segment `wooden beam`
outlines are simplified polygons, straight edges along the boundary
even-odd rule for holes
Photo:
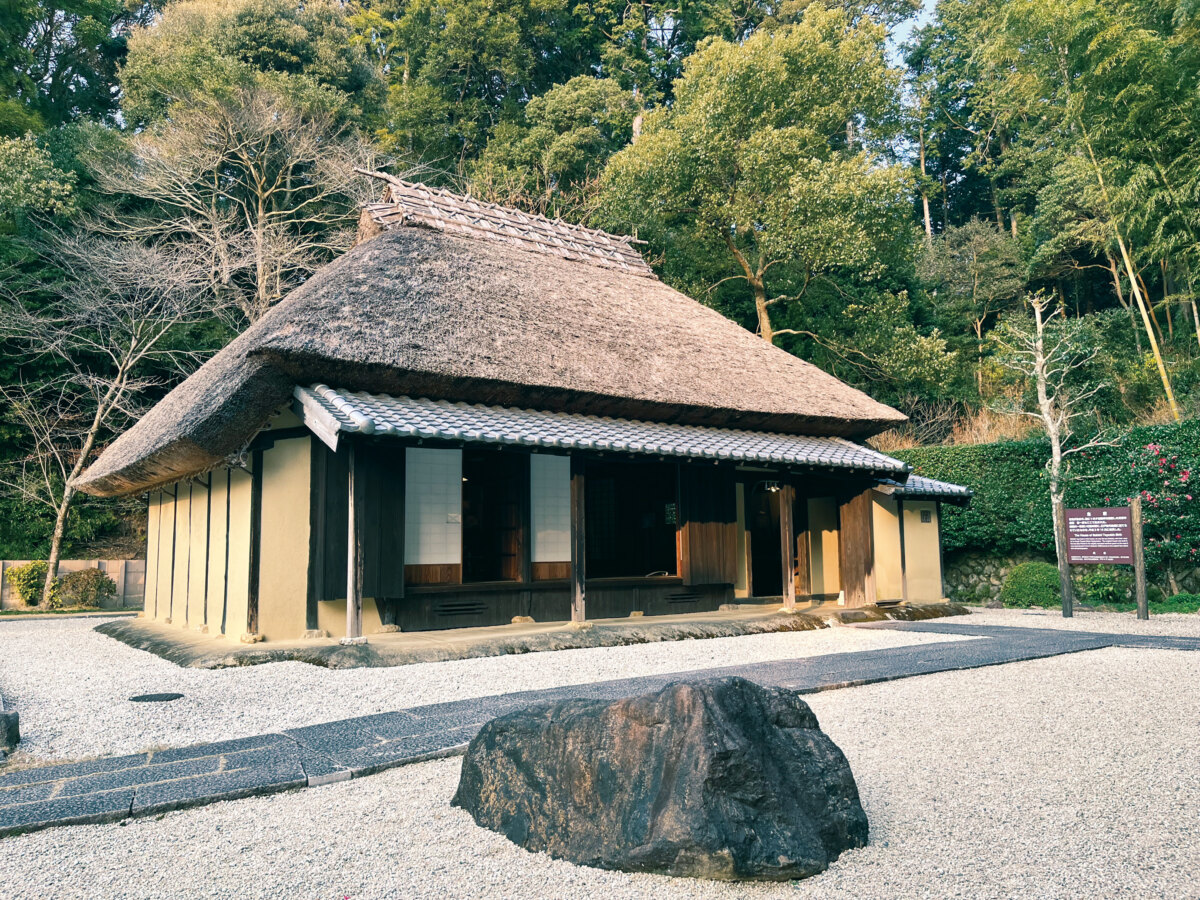
[[[355,441],[347,441],[348,465],[347,546],[347,572],[346,641],[356,641],[362,637],[362,610],[364,570],[363,557],[363,537],[365,484],[358,464]]]
[[[902,599],[906,604],[909,600],[906,566],[906,551],[904,509],[903,498],[896,497],[896,503],[897,517],[899,533]]]
[[[585,561],[586,551],[585,528],[584,461],[576,455],[571,454],[570,500],[570,556],[571,612],[573,622],[585,622]]]
[[[795,489],[792,484],[784,482],[780,484],[779,497],[779,511],[782,560],[782,577],[783,607],[787,610],[794,610],[796,605],[794,512]]]

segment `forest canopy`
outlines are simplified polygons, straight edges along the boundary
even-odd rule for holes
[[[532,0],[92,0],[67,5],[23,0],[0,7],[0,340],[0,558],[44,555],[57,529],[66,548],[121,537],[122,508],[85,499],[67,516],[71,473],[189,371],[350,244],[357,208],[378,188],[353,173],[370,166],[551,216],[634,235],[662,279],[769,340],[908,413],[910,425],[879,440],[883,447],[1022,438],[1033,384],[1004,362],[1003,336],[1025,327],[1031,297],[1041,297],[1097,344],[1086,369],[1089,430],[1124,428],[1194,415],[1200,394],[1200,5],[1186,0],[856,0],[702,0],[692,3]],[[131,333],[96,329],[77,313],[100,292],[115,309],[146,310],[155,352],[130,353]],[[119,282],[103,281],[115,258],[130,263]]]

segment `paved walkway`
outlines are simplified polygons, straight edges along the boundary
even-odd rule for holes
[[[627,679],[446,703],[339,721],[231,741],[25,770],[0,776],[0,836],[53,826],[113,821],[241,797],[322,784],[367,775],[390,767],[460,752],[485,721],[524,705],[573,697],[615,698],[654,690],[674,681],[734,675],[807,693],[953,670],[967,669],[1109,647],[1200,650],[1200,639],[961,624],[955,621],[880,623],[863,626],[957,634],[978,639],[788,660]]]

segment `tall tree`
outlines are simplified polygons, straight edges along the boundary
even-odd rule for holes
[[[586,199],[583,192],[595,182],[611,155],[632,141],[635,120],[642,109],[636,97],[613,80],[579,76],[530,100],[520,121],[503,122],[495,128],[478,163],[471,167],[469,183],[473,195],[553,216],[579,217]]]
[[[158,3],[133,0],[70,0],[53,4],[37,0],[10,0],[0,5],[0,58],[6,62],[0,69],[0,136],[13,136],[87,118],[110,120],[118,108],[117,69],[125,54],[127,34],[135,26],[150,20]]]
[[[884,163],[877,151],[896,118],[898,75],[884,61],[884,30],[867,20],[853,25],[844,12],[811,6],[798,24],[757,32],[741,43],[711,39],[686,63],[673,106],[648,114],[640,139],[613,157],[603,179],[602,218],[618,228],[637,228],[661,244],[666,237],[688,242],[691,254],[717,256],[725,273],[713,282],[742,281],[752,293],[759,335],[771,342],[779,331],[772,316],[786,305],[804,297],[813,283],[848,268],[868,277],[882,274],[881,248],[906,228],[909,201],[906,172]]]

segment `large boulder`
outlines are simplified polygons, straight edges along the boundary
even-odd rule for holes
[[[605,868],[719,879],[791,880],[820,873],[844,850],[867,844],[868,824],[849,765],[839,748],[822,732],[809,706],[791,691],[761,687],[740,677],[671,684],[657,692],[616,701],[572,700],[538,705],[494,719],[484,726],[467,750],[454,803],[471,813],[479,825],[501,833],[520,846],[581,864]]]

